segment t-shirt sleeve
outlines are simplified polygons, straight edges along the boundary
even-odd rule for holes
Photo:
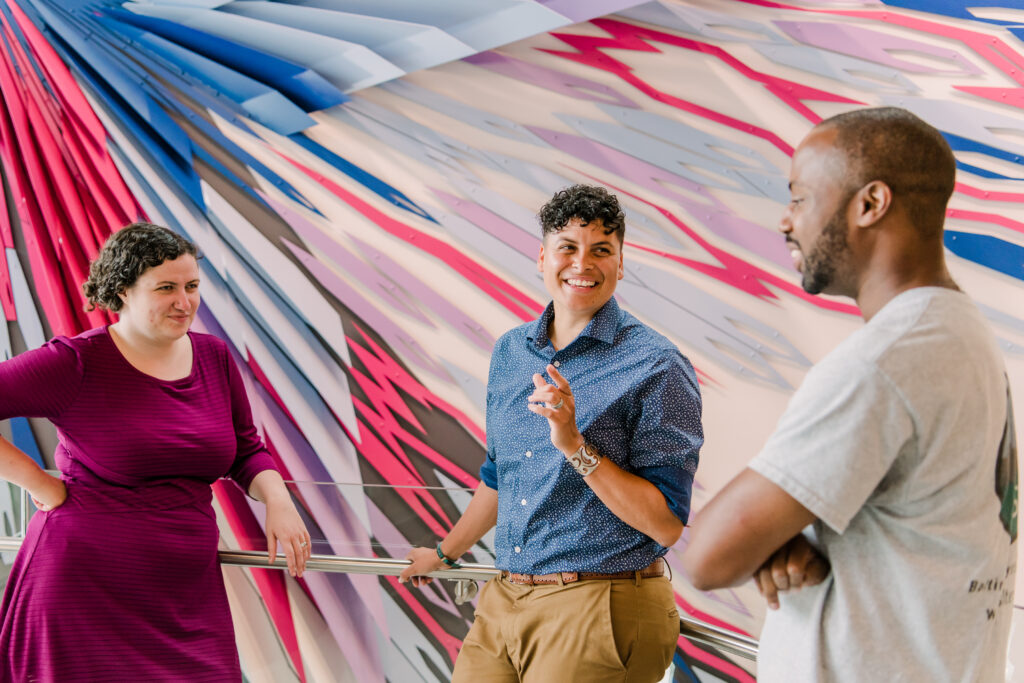
[[[689,516],[692,486],[703,441],[703,433],[701,421],[702,403],[698,382],[691,364],[676,350],[664,354],[655,365],[653,372],[643,383],[637,394],[638,415],[630,448],[630,464],[635,474],[653,483],[663,494],[671,511],[685,524]]]
[[[266,448],[253,422],[251,408],[239,370],[233,358],[225,349],[233,421],[237,442],[237,448],[235,460],[227,476],[236,482],[247,494],[253,478],[264,470],[277,470],[273,460]]]
[[[846,355],[835,361],[827,359],[811,370],[791,400],[776,429],[759,454],[750,462],[749,467],[779,486],[837,533],[843,533],[850,521],[884,479],[902,450],[911,444],[915,435],[913,414],[902,393],[875,365]]]
[[[56,419],[73,404],[84,381],[84,367],[78,351],[66,337],[56,337],[39,348],[24,352],[0,364],[0,420],[15,417],[38,417]]]

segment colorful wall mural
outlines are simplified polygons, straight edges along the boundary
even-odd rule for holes
[[[1013,389],[1024,393],[1024,18],[1016,0],[991,0],[982,10],[958,0],[825,0],[785,3],[756,0],[573,1],[479,0],[414,1],[4,0],[0,4],[0,169],[3,179],[0,358],[108,321],[102,313],[83,313],[80,289],[89,261],[110,231],[139,217],[170,226],[196,241],[204,252],[201,327],[228,340],[244,373],[258,425],[295,492],[320,554],[395,557],[446,532],[468,502],[484,454],[483,411],[489,351],[500,333],[539,314],[547,300],[534,264],[540,242],[534,212],[556,189],[581,180],[610,186],[627,206],[626,275],[619,288],[619,303],[676,342],[698,369],[704,393],[707,442],[697,475],[696,509],[755,454],[808,368],[861,322],[851,302],[804,294],[775,227],[787,199],[787,170],[793,147],[817,120],[850,108],[880,104],[906,106],[941,129],[958,155],[959,179],[948,213],[946,244],[955,278],[981,304],[1004,348]],[[455,605],[450,584],[419,591],[382,577],[311,573],[298,582],[276,571],[227,568],[226,573],[245,674],[251,681],[445,681],[472,616],[472,605]],[[681,610],[727,629],[756,636],[764,609],[753,586],[704,594],[690,589],[676,559],[686,537],[669,555]],[[677,681],[752,681],[752,663],[681,638],[675,660]],[[232,483],[215,485],[225,547],[259,548],[262,516]],[[47,424],[13,419],[3,430],[18,446],[43,461],[55,442]],[[493,561],[487,538],[471,554],[479,562]]]

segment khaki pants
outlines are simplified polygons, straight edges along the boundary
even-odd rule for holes
[[[663,677],[674,654],[679,635],[679,618],[670,581],[665,576],[646,579],[587,580],[563,585],[526,586],[511,584],[503,578],[490,579],[482,589],[473,623],[455,664],[452,683],[612,683],[655,683]]]

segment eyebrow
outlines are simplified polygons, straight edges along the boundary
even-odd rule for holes
[[[157,285],[170,284],[175,285],[179,282],[172,280],[163,280],[156,283]],[[195,283],[201,282],[199,278],[197,278],[190,280],[186,281],[186,284]]]

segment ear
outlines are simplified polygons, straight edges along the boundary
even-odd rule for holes
[[[620,257],[617,272],[617,279],[621,281],[624,277],[624,266],[623,253],[620,249]]]
[[[891,189],[884,181],[876,180],[870,182],[859,190],[854,197],[855,223],[858,227],[870,227],[879,222],[888,212],[892,208],[893,194]]]
[[[537,262],[537,269],[539,273],[543,273],[544,246],[543,240],[540,248],[538,257]]]

